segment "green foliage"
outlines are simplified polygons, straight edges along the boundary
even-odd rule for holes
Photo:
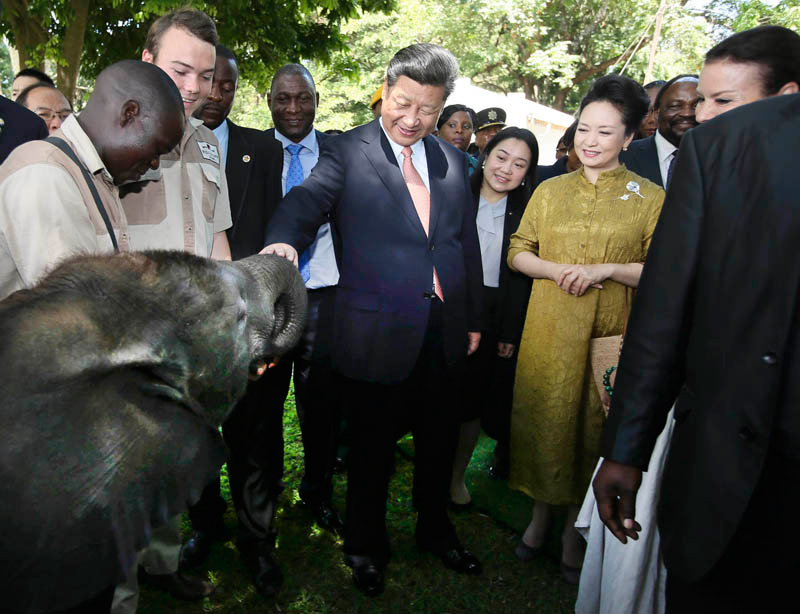
[[[717,26],[721,26],[720,33],[725,36],[731,32],[738,32],[761,25],[780,25],[800,32],[800,0],[782,0],[777,3],[772,2],[768,4],[760,0],[715,0],[709,4],[710,13],[709,17]]]
[[[5,43],[0,42],[0,88],[7,97],[10,97],[11,87],[14,75],[11,64],[11,60],[9,50]]]
[[[387,11],[392,9],[395,0],[299,0],[288,2],[276,0],[211,0],[189,2],[192,6],[205,11],[216,21],[221,41],[236,52],[243,74],[260,89],[264,88],[275,69],[284,63],[302,58],[328,62],[332,53],[345,49],[344,39],[339,30],[341,23],[363,11]],[[118,60],[140,57],[148,27],[160,14],[188,4],[181,0],[94,0],[91,4],[81,59],[81,71],[84,77],[92,81],[103,68]],[[28,0],[27,5],[17,0],[14,4],[26,27],[41,28],[44,33],[38,43],[26,47],[36,65],[46,58],[63,62],[62,46],[65,33],[73,14],[70,0]],[[0,31],[14,44],[22,43],[24,38],[8,18],[15,7],[7,8],[0,18]]]

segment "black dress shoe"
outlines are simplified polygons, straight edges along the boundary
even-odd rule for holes
[[[214,585],[196,576],[180,571],[170,574],[149,574],[141,567],[138,572],[138,578],[141,583],[167,592],[176,598],[189,601],[200,600],[213,594],[215,589]]]
[[[179,569],[191,569],[200,566],[208,557],[210,553],[211,544],[218,539],[217,534],[204,531],[195,531],[181,548],[179,560]]]
[[[283,582],[283,576],[280,567],[270,553],[250,553],[248,554],[243,554],[243,559],[251,572],[255,589],[262,597],[274,597],[279,591]]]
[[[316,522],[322,529],[334,532],[338,532],[345,528],[341,517],[336,509],[330,501],[325,501],[318,503],[312,503],[304,502],[306,506],[312,514]]]
[[[352,568],[352,575],[354,584],[359,591],[368,596],[375,596],[384,592],[385,587],[382,569],[377,565],[375,561],[366,556],[353,556],[345,555],[344,560],[346,564]]]
[[[456,546],[451,548],[442,550],[427,550],[439,558],[447,568],[462,574],[471,575],[480,575],[482,572],[482,566],[478,558],[473,554],[460,546]],[[423,552],[427,549],[422,548]]]

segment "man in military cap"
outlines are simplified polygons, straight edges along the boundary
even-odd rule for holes
[[[477,113],[477,117],[475,133],[475,144],[478,149],[478,154],[482,153],[487,143],[501,130],[506,126],[506,113],[502,108],[496,107],[492,107],[481,110]]]

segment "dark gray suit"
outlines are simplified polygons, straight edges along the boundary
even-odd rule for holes
[[[663,188],[663,183],[655,140],[655,135],[643,139],[635,140],[629,145],[627,151],[620,152],[620,161],[624,163],[627,169],[655,183],[659,186]]]

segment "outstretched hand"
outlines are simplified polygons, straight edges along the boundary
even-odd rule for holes
[[[642,476],[641,470],[632,466],[605,459],[598,470],[593,483],[593,487],[600,518],[608,528],[623,544],[627,544],[627,538],[638,539],[638,534],[641,530],[641,526],[635,519],[636,495],[641,484]]]
[[[294,247],[288,244],[282,243],[275,243],[266,246],[258,253],[262,255],[267,254],[273,254],[284,258],[290,261],[298,267],[298,254]]]

